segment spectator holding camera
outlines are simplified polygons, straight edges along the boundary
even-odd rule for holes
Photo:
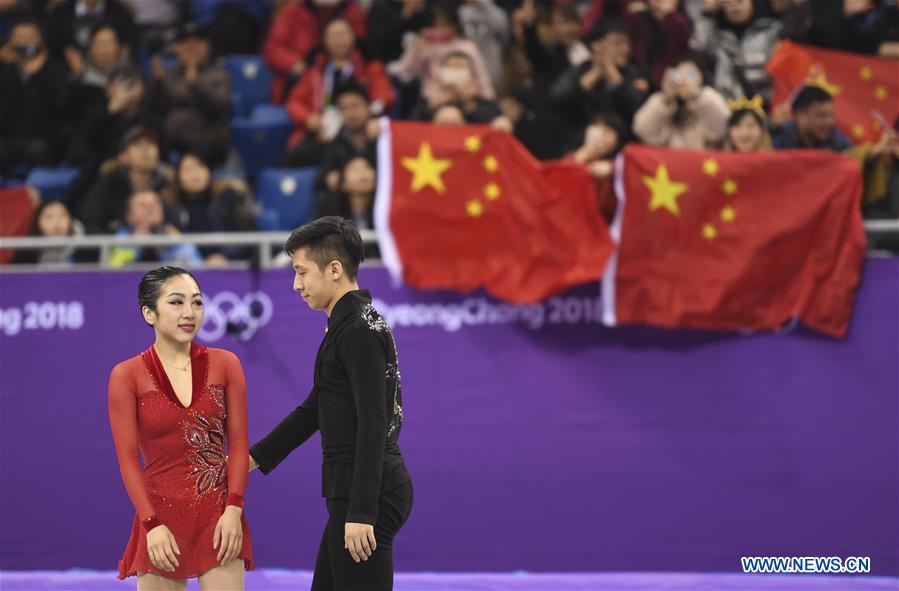
[[[399,60],[388,65],[387,71],[405,85],[417,81],[420,85],[420,96],[432,107],[440,103],[441,85],[447,81],[440,78],[440,70],[445,64],[447,56],[462,54],[468,57],[471,66],[475,95],[484,99],[493,100],[496,96],[490,75],[478,46],[461,35],[461,27],[453,1],[439,1],[431,9],[430,26],[423,29],[414,44],[410,45]]]
[[[474,64],[466,52],[452,52],[446,54],[437,73],[436,80],[430,93],[421,99],[412,112],[412,119],[427,120],[432,118],[434,109],[442,105],[450,103],[457,105],[462,111],[467,123],[487,124],[492,122],[502,114],[496,101],[479,95]]]
[[[704,149],[719,146],[725,135],[730,110],[724,97],[713,88],[704,84],[701,55],[687,53],[680,57],[663,75],[661,90],[653,94],[634,116],[633,130],[639,139],[647,144],[677,148]]]
[[[101,169],[101,175],[90,189],[81,207],[80,217],[89,233],[96,234],[112,233],[122,226],[125,216],[127,198],[133,193],[144,190],[149,190],[166,197],[166,202],[173,203],[175,199],[174,175],[171,168],[160,163],[159,146],[155,132],[148,128],[137,127],[128,131],[121,141],[118,159],[107,162]]]
[[[0,137],[4,138],[0,144],[0,172],[5,172],[16,166],[51,166],[58,160],[57,147],[58,132],[62,122],[60,118],[65,76],[63,68],[50,59],[40,27],[35,20],[22,19],[13,27],[9,39],[0,49]]]
[[[150,235],[169,236],[176,236],[180,233],[165,220],[165,207],[159,194],[151,190],[140,190],[127,197],[124,214],[125,225],[117,231],[117,236],[146,236]],[[144,246],[116,246],[111,249],[110,258],[110,267],[120,267],[135,263],[146,262],[172,263],[181,265],[198,264],[203,261],[201,254],[194,244],[176,244],[171,246],[158,247]]]

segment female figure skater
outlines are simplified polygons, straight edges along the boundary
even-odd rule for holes
[[[229,351],[201,346],[193,341],[204,319],[202,296],[195,278],[182,268],[163,266],[147,273],[139,284],[138,301],[145,321],[155,329],[155,342],[146,351],[113,367],[109,382],[109,415],[122,478],[136,512],[129,541],[119,565],[119,579],[137,574],[137,590],[185,590],[188,578],[198,577],[201,590],[244,589],[244,569],[253,570],[251,540],[242,507],[248,469],[248,445],[245,377],[238,358]],[[137,451],[143,455],[143,470]]]

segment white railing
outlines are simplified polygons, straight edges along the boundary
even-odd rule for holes
[[[0,237],[0,249],[26,249],[30,250],[50,248],[100,249],[99,263],[82,264],[81,267],[98,268],[109,268],[110,254],[114,247],[145,246],[172,246],[180,244],[193,244],[199,246],[251,246],[258,249],[258,265],[264,269],[279,265],[272,251],[283,246],[290,234],[289,232],[254,232],[252,233],[211,233],[183,234],[174,236],[164,235],[123,236],[107,235],[93,235],[74,237],[51,238],[39,237]],[[866,220],[865,225],[866,232],[870,235],[899,233],[899,220]],[[377,244],[377,233],[372,230],[360,231],[364,244]],[[6,270],[19,269],[18,265],[14,267],[4,266]],[[244,262],[233,265],[246,267],[248,263]],[[140,268],[136,264],[127,268]]]

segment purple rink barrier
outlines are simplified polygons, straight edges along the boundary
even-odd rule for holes
[[[597,286],[587,286],[535,307],[504,306],[478,294],[424,293],[393,287],[384,269],[364,269],[360,277],[395,330],[403,375],[406,421],[400,443],[416,485],[413,516],[396,541],[396,567],[403,571],[648,571],[739,573],[741,556],[870,556],[873,575],[899,575],[899,259],[868,259],[848,339],[836,341],[800,330],[787,336],[673,332],[637,327],[609,329],[598,324]],[[149,346],[153,337],[138,313],[135,292],[140,273],[0,274],[0,570],[114,569],[126,542],[133,513],[119,476],[106,413],[106,382],[111,366]],[[292,293],[290,270],[263,271],[255,283],[247,271],[211,271],[198,274],[207,302],[206,343],[236,351],[247,373],[251,440],[257,440],[306,396],[325,320]],[[317,436],[268,476],[250,475],[246,509],[259,568],[311,569],[326,515],[320,495],[320,452]],[[228,319],[239,325],[255,291],[262,317],[248,325],[242,342],[226,332]]]

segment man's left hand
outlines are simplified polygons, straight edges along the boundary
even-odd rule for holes
[[[356,563],[363,561],[367,561],[377,547],[373,526],[368,524],[346,522],[345,527],[345,549],[347,549]]]

